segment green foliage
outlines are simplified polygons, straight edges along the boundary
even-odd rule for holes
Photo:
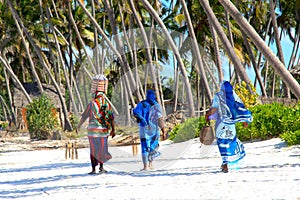
[[[243,128],[242,123],[237,124],[236,127],[238,136],[241,140],[260,139],[266,139],[274,137],[278,137],[284,133],[293,133],[298,130],[300,130],[300,108],[299,104],[293,107],[289,106],[284,106],[283,104],[275,103],[272,104],[257,105],[249,109],[251,110],[253,118],[253,122],[246,128]]]
[[[248,127],[244,128],[242,123],[237,123],[236,127],[238,138],[243,141],[248,141],[252,139],[266,139],[274,137],[279,137],[286,141],[290,145],[300,144],[300,104],[293,106],[286,106],[282,104],[276,103],[271,104],[267,104],[252,106],[250,110],[253,116],[253,122],[248,125]],[[184,123],[176,125],[169,133],[169,139],[175,142],[182,142],[193,138],[198,137],[201,129],[206,123],[205,119],[202,115],[201,117],[187,119]]]
[[[200,116],[202,117],[199,117],[199,121],[198,126],[196,137],[199,137],[200,136],[200,132],[203,126],[207,125],[207,123],[204,116]],[[211,122],[213,122],[212,120]]]
[[[53,130],[58,126],[58,121],[55,115],[54,107],[49,98],[48,99],[45,95],[41,95],[39,98],[34,100],[27,106],[26,115],[28,127],[31,139],[35,139],[42,140],[49,139]]]
[[[73,113],[71,113],[70,118],[70,122],[72,127],[75,128],[76,128],[79,122],[80,118]]]
[[[195,138],[196,135],[200,136],[199,135],[198,131],[199,123],[199,117],[194,117],[196,118],[189,118],[186,120],[181,124],[176,125],[169,134],[169,139],[174,141],[175,143],[182,142]]]
[[[243,81],[242,80],[241,85],[235,85],[235,89],[234,89],[237,95],[240,97],[244,104],[246,108],[253,107],[251,106],[256,105],[257,101],[258,93],[257,95],[255,87],[251,84],[250,83],[250,87],[252,91],[252,94],[247,88],[247,86],[245,82]]]
[[[0,126],[1,130],[4,130],[8,127],[9,123],[8,121],[0,121]]]
[[[280,135],[280,138],[287,142],[287,143],[290,147],[290,145],[295,145],[300,144],[300,130],[296,130],[298,131],[288,131]]]

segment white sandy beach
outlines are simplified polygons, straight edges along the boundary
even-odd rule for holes
[[[161,145],[162,155],[154,161],[155,170],[144,172],[139,170],[142,166],[140,155],[132,156],[131,147],[109,147],[113,159],[106,163],[105,167],[109,172],[105,174],[90,175],[86,174],[91,170],[89,156],[89,149],[80,149],[78,160],[64,159],[64,149],[30,151],[6,152],[0,153],[0,199],[26,199],[30,200],[55,199],[67,200],[100,199],[265,199],[300,199],[300,146],[287,147],[279,138],[269,140],[250,143],[245,143],[246,155],[241,165],[232,167],[229,173],[220,172],[221,159],[216,146],[200,148],[200,141],[196,139],[180,144],[169,144],[165,141]]]

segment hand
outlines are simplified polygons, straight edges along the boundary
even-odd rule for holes
[[[205,118],[206,122],[210,121],[209,120],[209,115],[207,114],[206,113]]]
[[[110,135],[113,139],[115,136],[115,131],[113,130],[110,132]]]
[[[166,140],[167,138],[167,133],[166,133],[164,128],[161,129],[162,133],[162,140]]]
[[[247,122],[243,122],[243,124],[244,128],[248,127],[248,123]]]

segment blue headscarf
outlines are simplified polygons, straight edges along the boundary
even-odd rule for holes
[[[247,109],[245,108],[244,104],[238,96],[234,91],[232,85],[227,81],[223,81],[222,85],[221,86],[221,91],[217,93],[218,96],[220,100],[220,105],[219,113],[223,122],[229,124],[233,124],[239,122],[252,122],[252,116],[251,112]]]
[[[137,104],[136,108],[133,109],[133,114],[137,119],[140,125],[141,126],[145,126],[149,124],[149,112],[152,106],[157,105],[158,105],[158,101],[157,103],[155,92],[152,90],[147,90],[146,96],[146,100],[144,100]]]
[[[158,103],[156,99],[156,96],[154,91],[152,90],[147,90],[146,96],[146,100],[152,105],[154,105],[154,104]]]

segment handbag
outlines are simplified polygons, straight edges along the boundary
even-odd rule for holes
[[[202,128],[200,132],[200,142],[205,145],[211,145],[213,143],[215,136],[213,128],[210,124],[211,123],[209,123],[202,127]]]

